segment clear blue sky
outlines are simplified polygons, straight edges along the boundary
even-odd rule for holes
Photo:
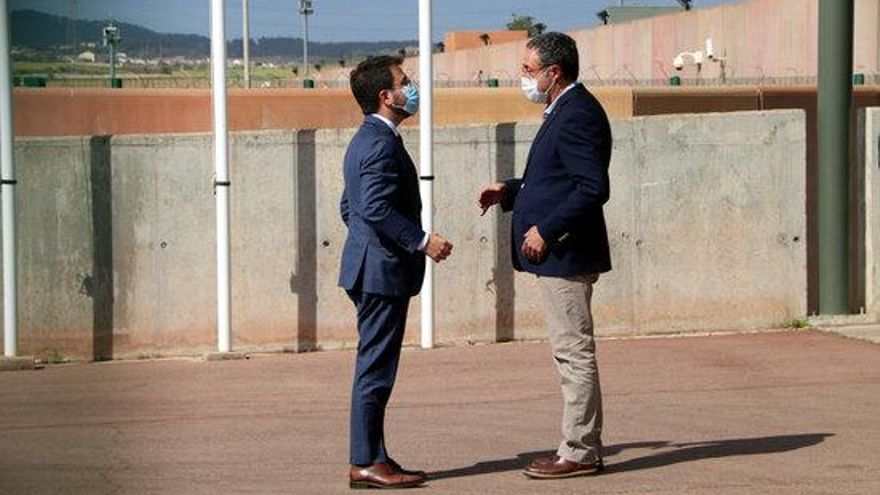
[[[607,6],[620,4],[619,0],[434,0],[434,39],[438,42],[446,31],[471,29],[476,30],[503,29],[513,13],[532,16],[553,30],[574,30],[598,25],[595,13]],[[309,20],[310,39],[316,41],[369,41],[414,39],[418,37],[418,0],[313,0],[315,14]],[[12,9],[30,8],[58,15],[68,15],[74,12],[82,19],[99,20],[112,17],[122,21],[137,24],[159,32],[209,35],[210,21],[210,0],[10,0],[9,4]],[[301,37],[301,22],[297,12],[298,0],[250,0],[251,37],[272,36]],[[241,0],[226,0],[228,38],[241,37]],[[678,5],[674,0],[625,0],[625,5]],[[695,8],[707,7],[738,0],[694,0]]]

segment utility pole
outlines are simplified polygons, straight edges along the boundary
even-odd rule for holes
[[[299,0],[299,11],[303,20],[303,77],[307,78],[309,74],[308,51],[308,16],[314,13],[312,0]]]
[[[114,24],[112,20],[103,30],[103,42],[104,46],[109,46],[110,62],[110,87],[114,89],[116,80],[115,67],[115,45],[119,42],[121,38],[119,30]]]
[[[242,17],[243,21],[243,33],[242,37],[243,49],[244,77],[244,88],[250,88],[250,68],[249,45],[249,19],[248,6],[249,0],[242,0],[242,5],[243,13]]]

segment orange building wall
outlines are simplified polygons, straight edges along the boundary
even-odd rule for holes
[[[17,136],[62,136],[210,132],[212,128],[210,90],[171,90],[27,88],[16,88],[14,94],[14,131]],[[340,128],[357,126],[364,117],[348,89],[278,90],[242,90],[230,89],[228,100],[229,129],[234,130]],[[534,121],[541,120],[542,107],[524,100],[518,88],[477,88],[473,89],[435,89],[434,120],[436,125],[463,125],[475,123]],[[627,88],[600,88],[595,92],[612,117],[632,116],[632,92]],[[410,119],[404,125],[416,125],[419,119]]]
[[[486,45],[480,37],[484,34],[489,36],[489,45],[494,45],[514,41],[525,40],[528,36],[528,32],[524,30],[504,30],[500,31],[457,31],[446,33],[444,40],[445,52],[482,47]]]

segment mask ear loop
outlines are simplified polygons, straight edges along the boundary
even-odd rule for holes
[[[402,115],[408,117],[412,115],[408,112],[405,109],[406,102],[408,101],[408,98],[404,92],[405,101],[403,106],[398,105],[392,101],[392,103],[391,108],[398,112]],[[393,88],[392,90],[391,89],[393,95]]]
[[[557,84],[558,80],[558,77],[557,79],[553,81],[549,87],[543,92],[544,95],[549,98],[549,93],[552,88]],[[548,67],[545,67],[545,70],[550,68],[550,66],[546,66]]]

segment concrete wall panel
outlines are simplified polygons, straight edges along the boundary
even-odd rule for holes
[[[107,271],[95,268],[95,245],[106,246],[103,218],[93,218],[92,204],[96,204],[100,213],[105,212],[107,190],[102,187],[107,181],[109,147],[106,138],[27,139],[16,142],[17,186],[19,342],[19,354],[48,357],[68,355],[93,356],[93,334],[107,335],[106,321],[93,318],[95,308],[107,300]]]
[[[859,132],[856,173],[863,178],[857,182],[861,187],[861,191],[857,191],[860,197],[859,234],[856,238],[862,241],[863,250],[859,254],[864,267],[863,276],[859,284],[864,290],[865,311],[875,319],[880,317],[880,215],[877,210],[880,203],[880,151],[880,108],[869,108],[860,112],[859,121]]]
[[[806,313],[805,115],[797,111],[647,117],[613,122],[612,198],[606,209],[615,270],[601,278],[596,291],[595,313],[599,335],[764,328],[777,326]],[[30,351],[52,348],[76,357],[133,357],[157,354],[195,354],[216,349],[215,229],[211,135],[195,134],[59,140],[24,140],[17,145],[23,180],[21,217],[23,278],[22,341]],[[233,134],[230,144],[232,220],[233,348],[246,350],[340,348],[356,344],[355,314],[346,295],[336,285],[345,230],[337,211],[342,188],[342,160],[353,128]],[[481,185],[522,173],[537,124],[503,124],[435,129],[435,229],[456,244],[450,261],[435,266],[436,340],[442,344],[543,338],[544,305],[533,276],[511,270],[509,216],[494,210],[480,218],[475,196]],[[420,299],[411,305],[406,343],[418,343]],[[406,127],[402,134],[415,162],[419,163],[418,130]],[[53,195],[42,194],[44,184],[52,184]]]

